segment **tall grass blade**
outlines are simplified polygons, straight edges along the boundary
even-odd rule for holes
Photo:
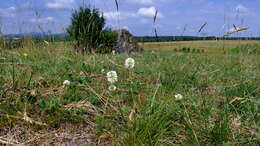
[[[200,28],[198,32],[199,33],[204,29],[207,24],[207,22],[205,22]]]
[[[154,30],[155,36],[158,42],[158,36],[157,29],[155,27]]]
[[[155,23],[157,19],[158,11],[157,9],[153,18],[153,22],[155,25]]]
[[[187,29],[188,25],[189,24],[185,24],[182,32],[181,36],[183,36]]]
[[[116,7],[117,9],[117,13],[119,10],[119,5],[118,0],[115,0]]]
[[[245,31],[249,29],[249,27],[240,27],[242,28],[237,28],[237,29],[229,32],[225,35],[223,36],[225,37],[229,36],[229,35],[243,31]]]
[[[237,28],[235,24],[233,24],[234,29],[237,30]]]

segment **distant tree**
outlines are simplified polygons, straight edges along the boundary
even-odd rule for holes
[[[105,20],[103,16],[99,10],[97,9],[93,9],[86,7],[80,7],[79,10],[75,10],[72,15],[71,20],[71,24],[67,29],[67,31],[70,37],[76,42],[75,45],[76,48],[79,49],[84,52],[88,51],[89,52],[93,52],[98,51],[98,49],[102,43],[102,31],[105,25]]]

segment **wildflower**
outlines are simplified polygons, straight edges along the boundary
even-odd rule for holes
[[[112,54],[115,55],[116,54],[115,50],[112,50]]]
[[[82,76],[84,76],[85,75],[83,71],[81,71],[79,75]]]
[[[129,69],[130,69],[134,68],[135,62],[136,61],[132,58],[127,58],[125,61],[125,67]]]
[[[24,58],[25,57],[28,57],[30,55],[27,53],[23,53]]]
[[[183,95],[179,94],[176,94],[175,97],[176,100],[180,100],[183,99]]]
[[[64,80],[63,85],[65,86],[69,86],[70,85],[70,81],[68,80]]]
[[[101,72],[103,75],[105,73],[105,69],[102,69]]]
[[[117,89],[115,85],[110,85],[108,89],[111,91],[115,91]]]
[[[239,115],[236,117],[232,117],[231,122],[232,129],[235,131],[236,129],[238,131],[240,129],[241,125],[241,118]]]
[[[49,45],[49,42],[45,40],[44,39],[44,43],[47,45]]]
[[[118,77],[116,71],[109,71],[107,74],[107,78],[108,82],[110,82],[112,84],[118,81]]]

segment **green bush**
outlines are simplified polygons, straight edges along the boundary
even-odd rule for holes
[[[101,13],[98,9],[93,9],[86,7],[80,7],[78,11],[76,10],[72,15],[71,21],[71,25],[68,27],[67,31],[69,35],[75,42],[75,48],[83,52],[91,52],[89,53],[98,52],[109,52],[106,50],[112,49],[109,47],[113,47],[113,45],[112,45],[115,41],[115,36],[114,32],[108,29],[104,30],[105,23],[105,19]]]
[[[117,32],[110,29],[106,29],[102,31],[102,35],[101,44],[99,47],[98,53],[108,53],[112,52],[113,48],[115,48],[118,36],[118,33]]]

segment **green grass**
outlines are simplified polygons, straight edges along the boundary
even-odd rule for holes
[[[232,145],[259,145],[260,141],[260,117],[259,113],[260,81],[260,57],[258,53],[233,53],[234,47],[226,48],[225,54],[221,47],[214,51],[196,46],[189,46],[192,48],[205,49],[205,52],[198,53],[177,51],[173,49],[154,48],[150,51],[147,47],[143,53],[129,56],[135,59],[136,65],[134,69],[128,70],[124,68],[124,62],[128,55],[79,55],[67,44],[57,43],[49,46],[31,46],[25,49],[9,50],[0,49],[0,137],[5,135],[7,128],[14,135],[22,137],[19,141],[23,143],[40,133],[48,133],[49,129],[58,130],[63,124],[84,125],[91,127],[92,138],[95,143],[101,142],[111,145]],[[116,83],[117,91],[108,91],[109,84],[101,70],[107,71],[116,70],[120,80]],[[24,134],[17,131],[17,127],[34,131],[30,136]],[[50,141],[50,137],[43,136],[36,143]],[[23,119],[24,112],[35,122],[31,123]],[[72,84],[68,87],[62,86],[64,80],[70,80]],[[181,100],[175,100],[174,95],[181,94],[185,97]],[[29,54],[28,58],[23,56],[24,52]],[[74,128],[75,133],[81,129]]]

